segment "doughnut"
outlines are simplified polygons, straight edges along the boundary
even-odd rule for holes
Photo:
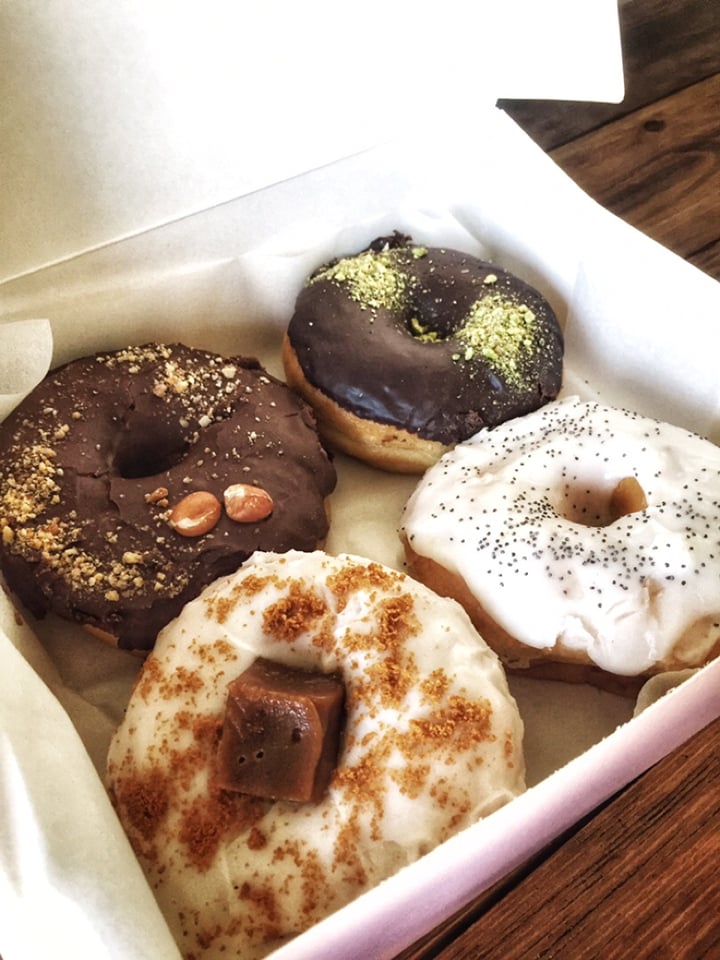
[[[124,718],[109,748],[106,780],[110,796],[184,958],[262,957],[524,790],[523,728],[502,667],[456,602],[438,597],[403,573],[357,556],[289,551],[285,554],[255,553],[239,571],[211,585],[162,631],[153,651],[144,662]],[[306,685],[328,684],[317,711],[307,708]],[[331,757],[331,769],[319,772],[320,789],[309,782],[321,766],[318,756]],[[332,705],[341,703],[341,723],[332,720]],[[300,776],[286,771],[310,766],[312,774]],[[331,690],[338,682],[343,688],[339,698]]]
[[[540,293],[507,271],[455,250],[422,247],[403,234],[376,239],[367,249],[317,268],[299,294],[282,344],[286,379],[315,410],[320,431],[331,446],[384,470],[419,474],[448,449],[477,432],[533,410],[556,397],[562,380],[563,336],[554,312]]]
[[[631,694],[645,678],[661,672],[700,666],[720,653],[720,449],[710,442],[673,425],[571,396],[466,441],[442,458],[420,481],[404,507],[400,528],[410,573],[443,594],[457,598],[507,667],[557,679],[580,680]]]
[[[180,345],[151,343],[74,360],[55,370],[0,424],[0,569],[10,590],[37,619],[52,611],[123,648],[142,651],[151,648],[158,630],[210,581],[232,571],[257,549],[316,549],[323,541],[329,525],[324,501],[335,486],[335,470],[317,434],[313,413],[286,385],[268,375],[255,359],[222,356]]]

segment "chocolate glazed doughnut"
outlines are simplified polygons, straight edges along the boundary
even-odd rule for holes
[[[147,344],[118,352],[84,358],[57,369],[0,425],[0,566],[10,589],[38,619],[49,611],[81,624],[124,648],[151,649],[158,631],[213,579],[236,570],[254,550],[314,550],[329,529],[324,500],[335,487],[335,471],[317,435],[313,413],[289,388],[266,373],[255,359],[224,357],[179,345]]]
[[[480,431],[534,410],[556,397],[562,382],[563,336],[555,314],[541,294],[511,273],[459,251],[418,246],[408,237],[398,233],[376,240],[360,254],[333,261],[315,270],[300,293],[284,339],[283,358],[287,380],[314,407],[321,432],[332,446],[386,469],[410,473],[421,472],[450,447]]]

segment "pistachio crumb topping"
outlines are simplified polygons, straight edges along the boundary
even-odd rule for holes
[[[423,324],[417,316],[412,316],[410,320],[410,328],[415,338],[423,342],[433,342],[438,341],[440,337],[437,331],[431,330],[428,326]]]
[[[343,258],[323,269],[311,277],[308,283],[312,284],[322,280],[330,281],[345,285],[351,298],[365,308],[376,309],[402,310],[407,302],[409,278],[396,267],[397,255],[393,250],[384,250],[379,252],[367,251],[352,257]]]
[[[526,362],[532,355],[537,345],[538,332],[535,312],[528,306],[495,293],[481,298],[473,304],[465,323],[454,336],[462,349],[452,357],[456,360],[471,360],[477,357],[483,358],[502,376],[510,383],[521,384]]]

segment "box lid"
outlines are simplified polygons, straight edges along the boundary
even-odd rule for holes
[[[0,11],[0,131],[3,169],[0,212],[7,240],[0,254],[0,282],[212,206],[365,149],[403,131],[416,130],[419,151],[427,141],[450,135],[454,124],[478,123],[497,97],[555,98],[618,101],[624,93],[616,0],[506,0],[502,2],[446,0],[441,6],[368,0],[359,7],[318,0],[296,3],[271,0],[251,5],[219,0],[96,0],[5,4]]]

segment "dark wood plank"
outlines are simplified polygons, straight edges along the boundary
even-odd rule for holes
[[[720,239],[688,257],[689,262],[718,280],[720,280]]]
[[[575,960],[582,957],[631,957],[635,960],[679,960],[720,956],[720,916],[717,865],[720,854],[720,718],[618,795],[500,900],[444,948],[424,945],[403,954],[403,960],[476,960],[506,960],[551,957],[555,960]]]
[[[590,133],[553,151],[551,155],[594,199],[684,258],[697,253],[720,239],[720,78],[718,74]]]
[[[588,104],[569,101],[500,101],[500,105],[546,150],[550,150],[602,125],[720,72],[720,4],[715,0],[626,0],[620,4],[619,11],[625,73],[626,94],[621,104]]]

